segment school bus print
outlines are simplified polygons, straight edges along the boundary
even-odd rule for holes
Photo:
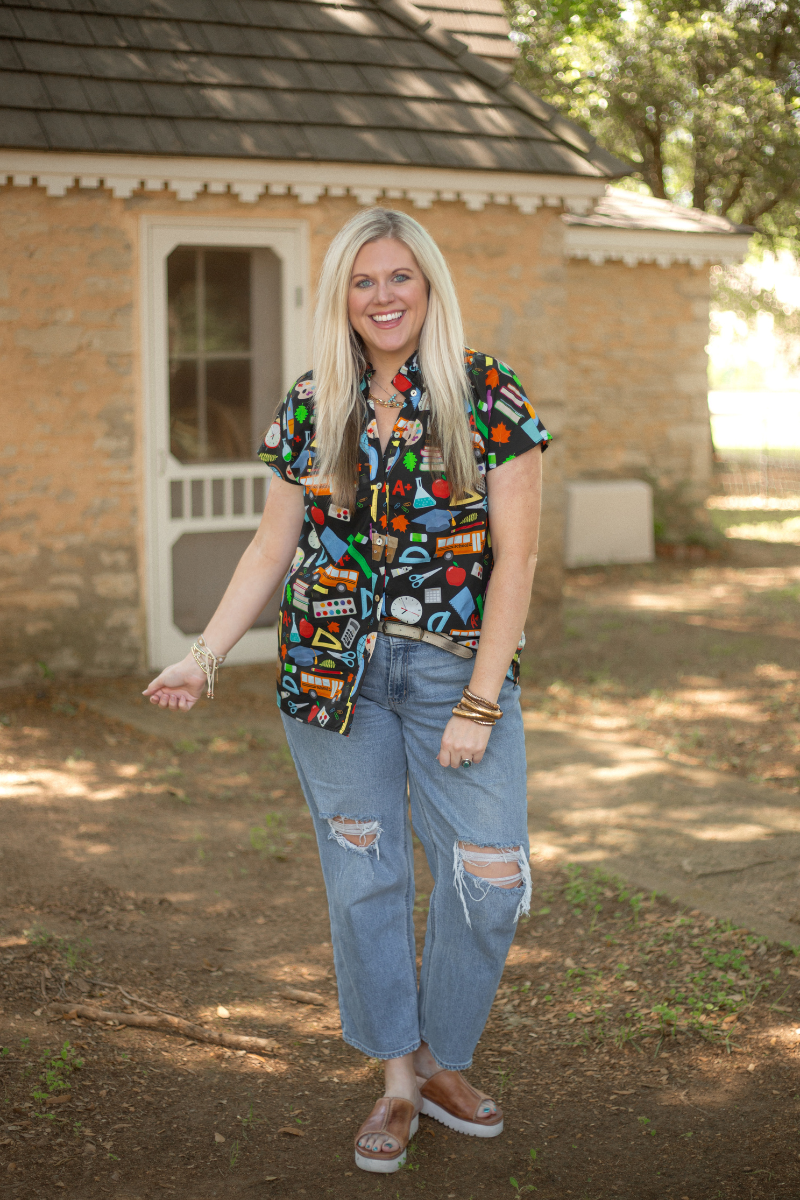
[[[323,586],[335,588],[338,592],[342,593],[346,590],[351,592],[355,590],[358,580],[358,571],[350,570],[327,564],[319,569],[319,581]]]
[[[474,529],[442,537],[437,537],[435,557],[452,557],[457,553],[466,554],[481,553],[484,547],[485,535],[485,529]]]
[[[302,671],[300,675],[300,686],[301,692],[306,693],[315,698],[324,698],[335,701],[341,693],[343,688],[343,681],[339,679],[318,675],[308,672]]]

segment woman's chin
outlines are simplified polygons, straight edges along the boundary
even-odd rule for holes
[[[402,353],[410,344],[409,333],[404,321],[400,326],[393,329],[380,330],[373,327],[362,333],[362,337],[368,349],[373,349],[383,354],[395,354]],[[409,355],[415,347],[411,345],[405,357]]]

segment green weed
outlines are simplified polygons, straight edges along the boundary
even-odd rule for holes
[[[70,971],[86,971],[92,966],[89,956],[92,946],[91,940],[84,936],[72,942],[64,938],[54,935],[43,926],[35,925],[29,929],[22,931],[30,944],[38,949],[50,948],[55,950],[63,959]]]
[[[179,753],[194,753],[200,750],[201,748],[200,744],[191,739],[180,739],[174,743],[174,750]]]
[[[44,1104],[49,1097],[71,1089],[70,1076],[84,1066],[84,1060],[79,1057],[69,1041],[65,1041],[60,1051],[56,1052],[46,1050],[39,1060],[44,1065],[39,1076],[39,1081],[32,1091],[32,1098],[39,1104]],[[50,1114],[36,1114],[41,1116]]]
[[[283,814],[274,812],[266,812],[263,825],[253,826],[250,830],[249,838],[251,846],[263,857],[270,857],[279,861],[287,861],[290,847],[288,843],[285,818]]]

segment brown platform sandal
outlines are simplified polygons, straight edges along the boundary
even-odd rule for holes
[[[355,1161],[357,1166],[365,1171],[377,1173],[393,1173],[406,1163],[408,1141],[417,1133],[419,1121],[419,1111],[411,1101],[397,1097],[382,1097],[376,1104],[369,1116],[359,1129],[355,1139]],[[380,1150],[372,1151],[359,1149],[358,1143],[361,1138],[370,1134],[383,1134],[391,1137],[399,1143],[399,1149],[390,1154]]]
[[[429,1078],[420,1088],[423,1099],[422,1113],[439,1121],[452,1130],[469,1135],[486,1138],[498,1136],[503,1130],[503,1112],[495,1105],[496,1112],[484,1116],[479,1114],[480,1105],[490,1098],[472,1087],[457,1071],[441,1070]]]

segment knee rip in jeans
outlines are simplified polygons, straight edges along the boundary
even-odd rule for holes
[[[522,888],[523,893],[518,904],[514,920],[529,912],[531,896],[531,880],[530,867],[522,847],[480,847],[474,844],[457,841],[454,846],[454,883],[464,908],[467,924],[471,926],[466,896],[476,903],[482,901],[495,889]],[[516,863],[516,871],[510,871],[503,866],[508,863]]]
[[[340,846],[347,850],[363,854],[369,853],[370,849],[374,848],[376,858],[380,858],[379,847],[379,841],[382,831],[379,820],[360,820],[338,816],[333,818],[327,818],[330,829],[329,838],[337,841]]]

